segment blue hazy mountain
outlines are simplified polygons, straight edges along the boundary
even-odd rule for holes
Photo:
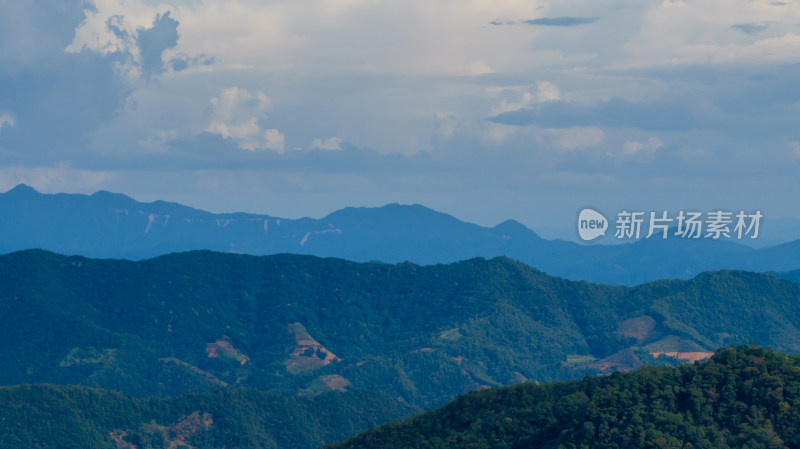
[[[670,239],[664,240],[643,240],[623,245],[581,245],[561,240],[546,240],[516,221],[508,220],[494,227],[481,227],[419,205],[391,204],[376,208],[344,208],[320,219],[288,219],[264,215],[237,213],[216,214],[173,203],[161,201],[143,203],[121,194],[100,191],[92,195],[70,194],[42,194],[28,186],[20,185],[0,196],[0,252],[39,248],[61,253],[101,258],[142,259],[175,252],[199,249],[259,255],[289,253],[345,258],[356,261],[411,262],[422,264],[445,263],[477,257],[507,256],[524,262],[550,274],[573,279],[615,284],[634,284],[662,278],[689,278],[703,271],[722,269],[741,269],[753,271],[788,271],[800,268],[800,240],[768,248],[756,249],[728,241]]]

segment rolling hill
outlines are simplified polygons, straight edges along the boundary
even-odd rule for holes
[[[213,448],[304,449],[318,447],[327,442],[341,440],[376,425],[408,416],[419,410],[382,395],[362,392],[332,393],[312,398],[302,398],[264,393],[256,390],[230,389],[201,394],[193,394],[174,399],[134,399],[115,392],[74,386],[26,385],[0,388],[0,447],[7,449],[102,449],[124,449]]]
[[[401,424],[386,425],[363,434],[345,443],[326,446],[331,449],[392,448],[539,448],[543,449],[614,448],[797,448],[800,443],[800,359],[756,347],[720,350],[710,361],[673,368],[645,367],[637,372],[542,385],[527,383],[508,387],[470,393],[439,409],[416,417]]]
[[[445,265],[359,263],[301,255],[252,256],[196,251],[141,261],[103,260],[61,255],[36,250],[0,256],[0,358],[15,362],[0,364],[0,385],[43,383],[72,384],[111,389],[135,396],[172,396],[233,386],[255,388],[268,392],[312,397],[331,391],[375,391],[427,409],[470,390],[533,380],[541,382],[637,368],[643,364],[673,364],[706,358],[716,348],[750,341],[792,352],[800,352],[800,285],[770,275],[727,271],[705,273],[689,281],[661,281],[630,287],[598,285],[552,277],[508,258],[476,259]]]

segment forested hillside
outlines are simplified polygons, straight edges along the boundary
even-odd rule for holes
[[[302,398],[264,393],[256,390],[224,389],[211,393],[187,395],[177,399],[133,399],[118,393],[83,387],[43,385],[0,387],[0,448],[7,449],[135,449],[163,449],[179,447],[190,448],[297,449],[318,447],[326,442],[341,440],[378,424],[409,416],[419,410],[382,395],[363,392],[331,393],[312,398]]]
[[[439,409],[414,418],[402,424],[390,424],[365,433],[343,444],[330,445],[329,449],[418,448],[434,449],[483,448],[490,449],[532,448],[551,449],[608,448],[622,449],[641,448],[800,448],[800,357],[786,355],[755,347],[721,350],[709,361],[677,367],[645,367],[634,373],[615,373],[609,376],[542,385],[527,383],[510,387],[472,392]]]
[[[688,281],[659,281],[632,288],[606,286],[555,278],[507,258],[477,259],[446,265],[355,263],[342,260],[290,255],[260,257],[204,252],[181,253],[138,262],[65,257],[41,251],[26,251],[0,257],[0,358],[15,362],[0,364],[0,383],[8,385],[38,383],[73,384],[112,389],[136,396],[169,396],[235,386],[309,397],[332,391],[375,390],[423,408],[431,408],[470,390],[531,380],[542,382],[637,368],[644,363],[671,364],[703,359],[716,348],[749,341],[800,353],[800,285],[768,275],[739,272],[710,272]]]

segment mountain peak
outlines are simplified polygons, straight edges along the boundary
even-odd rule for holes
[[[23,195],[40,194],[37,190],[30,186],[23,183],[21,183],[6,192],[6,194],[17,195]]]
[[[418,224],[422,222],[432,223],[439,222],[443,222],[449,224],[464,223],[449,214],[443,213],[419,204],[405,205],[397,203],[390,203],[380,207],[347,207],[334,212],[325,217],[324,220],[343,220],[347,221],[354,220],[388,220],[397,223],[403,223],[408,224],[413,223]]]
[[[495,230],[511,235],[522,235],[533,236],[538,239],[542,238],[532,230],[528,228],[521,223],[513,219],[509,219],[495,226]]]

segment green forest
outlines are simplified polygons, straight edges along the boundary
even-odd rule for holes
[[[92,449],[113,448],[166,449],[170,447],[281,449],[318,447],[326,442],[341,440],[367,428],[411,415],[419,410],[379,394],[363,392],[329,393],[313,398],[303,398],[270,394],[250,389],[223,389],[210,393],[190,394],[174,399],[134,399],[115,392],[76,386],[27,385],[0,388],[0,449]]]
[[[360,263],[298,255],[250,256],[201,251],[175,254],[143,261],[94,260],[33,250],[0,256],[0,340],[0,357],[16,363],[0,364],[0,384],[75,384],[115,390],[133,396],[171,397],[191,392],[211,391],[224,386],[237,386],[277,393],[311,396],[329,391],[362,390],[381,392],[427,410],[470,390],[532,380],[544,382],[637,368],[643,364],[675,365],[730,345],[751,342],[791,352],[800,352],[800,285],[771,275],[732,271],[708,272],[688,281],[666,280],[626,288],[559,279],[507,258],[477,259],[444,265]]]
[[[137,399],[113,392],[77,386],[36,385],[0,387],[0,448],[116,448],[165,449],[170,447],[205,448],[310,448],[351,436],[359,430],[391,421],[342,443],[329,444],[326,449],[421,448],[621,448],[800,448],[800,356],[790,356],[761,347],[743,346],[717,351],[710,360],[676,367],[645,366],[633,372],[542,384],[531,382],[468,392],[441,408],[425,413],[382,396],[364,392],[329,393],[310,398],[275,395],[254,390],[231,388],[170,399]],[[417,413],[401,423],[398,419]]]
[[[800,354],[800,285],[786,278],[792,274],[763,274],[734,271],[708,272],[688,281],[666,280],[625,288],[555,278],[509,258],[475,259],[444,265],[361,263],[299,255],[253,256],[196,251],[141,261],[99,260],[32,250],[0,256],[0,358],[14,363],[0,363],[5,408],[16,417],[52,413],[75,422],[55,425],[43,417],[3,422],[4,447],[33,447],[38,435],[62,435],[67,442],[79,436],[93,440],[73,447],[103,447],[111,441],[143,447],[173,440],[184,426],[202,430],[191,434],[192,447],[210,447],[227,438],[249,438],[240,447],[311,447],[345,439],[369,428],[438,407],[468,392],[515,384],[529,385],[637,370],[644,366],[671,367],[709,358],[717,348],[749,343]],[[228,425],[220,425],[225,416],[237,416]],[[259,424],[236,428],[234,421]],[[120,406],[119,414],[103,408]],[[77,415],[57,410],[82,410]]]
[[[327,449],[456,448],[626,449],[635,448],[699,448],[710,449],[743,448],[800,448],[800,357],[787,355],[763,348],[742,346],[718,351],[709,361],[677,367],[644,367],[633,373],[616,373],[600,377],[587,377],[580,381],[560,382],[541,385],[531,383],[468,393],[442,408],[420,415],[401,424],[389,424],[362,434],[342,444],[330,444]]]

